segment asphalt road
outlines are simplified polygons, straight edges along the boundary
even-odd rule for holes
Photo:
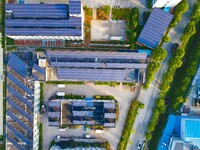
[[[175,28],[171,29],[169,32],[170,41],[169,43],[165,43],[161,46],[168,51],[168,55],[167,57],[162,64],[161,68],[155,76],[155,78],[150,85],[149,89],[147,90],[142,89],[140,94],[137,99],[145,104],[145,108],[139,111],[133,126],[132,129],[136,132],[133,134],[131,134],[127,148],[127,150],[135,150],[137,149],[137,145],[139,141],[144,141],[145,139],[145,135],[147,126],[149,121],[150,121],[152,113],[152,110],[155,104],[155,101],[158,96],[159,92],[159,86],[163,73],[165,73],[167,70],[167,64],[171,56],[171,47],[175,42],[179,42],[179,40],[185,27],[189,21],[190,17],[189,18],[192,9],[191,9],[196,0],[188,0],[190,7],[188,11],[184,14],[182,19]]]
[[[2,46],[0,41],[0,135],[3,135],[3,77],[2,79],[3,75],[3,51]],[[1,32],[0,35],[0,40],[2,36],[1,37]]]

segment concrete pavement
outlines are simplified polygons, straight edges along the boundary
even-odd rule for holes
[[[3,75],[3,51],[2,46],[0,41],[0,135],[3,135],[3,80],[4,82]],[[2,36],[0,32],[0,40]]]
[[[165,43],[161,46],[168,51],[168,55],[167,57],[162,64],[161,68],[155,76],[155,78],[150,85],[149,89],[147,90],[142,89],[141,93],[138,97],[138,100],[144,103],[145,104],[145,108],[143,110],[139,110],[139,111],[133,126],[132,129],[135,130],[135,133],[131,135],[129,141],[130,141],[127,147],[127,150],[133,150],[137,149],[137,143],[140,141],[144,141],[145,139],[145,135],[147,127],[148,124],[151,118],[152,112],[153,106],[154,108],[156,98],[158,97],[159,91],[159,85],[162,78],[163,72],[164,74],[167,70],[167,64],[171,56],[171,47],[173,44],[174,43],[179,42],[179,40],[185,27],[189,21],[190,17],[191,9],[196,0],[190,0],[189,2],[189,6],[190,6],[188,10],[183,16],[182,20],[179,22],[177,26],[169,31],[170,42],[169,43]]]

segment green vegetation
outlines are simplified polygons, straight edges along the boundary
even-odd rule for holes
[[[47,81],[46,84],[76,84],[81,85],[86,84],[84,82],[80,81]]]
[[[187,1],[186,0],[182,0],[175,8],[173,15],[174,15],[174,16],[171,22],[170,27],[175,27],[178,23],[179,22],[181,21],[182,17],[183,14],[187,11],[189,6],[188,5]]]
[[[199,44],[200,36],[200,24],[199,17],[196,21],[196,16],[199,16],[198,11],[200,8],[200,0],[198,2],[194,7],[190,22],[185,28],[181,38],[182,45],[174,52],[168,64],[168,71],[163,75],[162,82],[160,86],[160,93],[159,97],[156,101],[156,105],[154,109],[154,113],[148,127],[148,134],[153,134],[152,139],[150,142],[149,149],[152,150],[156,149],[160,138],[162,134],[162,131],[166,124],[168,114],[175,112],[179,110],[180,106],[185,100],[186,94],[190,84],[196,72],[198,65],[200,61],[199,59],[200,55],[200,42]],[[166,107],[165,100],[165,96],[167,100],[168,104]],[[175,72],[174,82],[172,83]],[[156,128],[156,130],[152,131]]]
[[[102,85],[115,86],[119,86],[120,84],[120,82],[96,82],[93,84],[98,85]]]
[[[145,84],[144,83],[144,88],[146,88],[146,90],[149,86],[151,82],[154,78],[156,72],[160,69],[160,65],[163,60],[164,62],[164,58],[165,59],[167,55],[167,51],[166,50],[159,46],[157,47],[152,51],[151,60],[149,64],[148,63],[147,72],[147,80]]]
[[[14,45],[14,39],[7,37],[6,38],[6,45]]]
[[[39,125],[39,150],[42,150],[42,142],[43,138],[42,140],[43,136],[43,126],[41,122]]]
[[[5,0],[1,0],[0,5],[1,3],[0,7],[1,7],[0,11],[1,15],[1,32],[2,36],[1,41],[2,47],[5,51],[5,7],[4,3],[5,5]]]
[[[147,0],[147,8],[151,9],[152,7],[152,0]]]
[[[127,146],[129,138],[131,134],[132,130],[131,130],[137,114],[138,113],[138,109],[141,108],[143,108],[143,105],[139,102],[135,100],[133,100],[130,106],[128,114],[126,120],[123,131],[121,137],[120,141],[118,145],[118,150],[125,150]]]
[[[86,148],[88,147],[92,147],[103,148],[107,150],[111,150],[110,146],[108,142],[100,143],[90,143],[80,142],[76,142],[72,139],[68,141],[55,142],[56,145],[58,145],[63,149],[67,148],[65,147],[69,148],[82,147]]]
[[[132,83],[127,82],[123,82],[125,83],[122,83],[122,85],[127,86],[135,86],[135,83],[131,82]]]
[[[40,51],[45,52],[45,49],[41,47],[39,47],[34,50],[36,51]]]
[[[97,19],[102,20],[108,20],[109,19],[110,9],[111,9],[109,5],[103,5],[102,7],[98,8],[97,9]]]
[[[164,37],[162,39],[163,42],[169,42],[170,41],[170,37],[168,35],[164,35]]]
[[[149,16],[150,16],[151,12],[152,11],[147,11],[143,13],[143,21],[146,22],[147,21]]]
[[[130,48],[132,49],[136,48],[136,44],[137,38],[138,37],[141,30],[141,27],[139,23],[139,9],[135,7],[136,8],[129,9],[131,8],[125,8],[115,9],[115,7],[112,11],[113,20],[126,20],[126,30],[127,42],[130,43]]]
[[[44,87],[43,82],[40,82],[40,112],[42,112],[43,98],[43,89]]]
[[[115,97],[111,95],[95,95],[94,94],[93,99],[98,100],[115,100]]]
[[[93,10],[90,8],[86,6],[83,7],[83,8],[85,12],[85,15],[90,16],[94,15],[93,14]]]

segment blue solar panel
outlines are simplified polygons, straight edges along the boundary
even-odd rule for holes
[[[8,27],[56,27],[54,28],[59,27],[65,28],[70,27],[81,27],[82,23],[81,24],[81,19],[79,16],[78,19],[71,19],[71,18],[68,20],[56,20],[58,21],[52,20],[36,20],[30,19],[26,20],[22,19],[5,19],[5,26]],[[65,30],[64,28],[63,30]]]
[[[8,65],[14,70],[19,73],[22,77],[26,77],[26,70],[27,72],[26,64],[19,58],[13,53],[11,53],[10,57],[9,55]]]
[[[34,64],[33,67],[33,68],[42,74],[45,74],[45,70],[37,65],[38,64]]]
[[[162,38],[166,29],[171,21],[173,17],[174,16],[169,13],[167,13],[160,9],[156,8],[154,8],[145,25],[143,29],[138,38],[137,42],[141,43],[153,49],[153,48],[157,47],[157,46]]]
[[[81,1],[79,1],[69,0],[69,14],[81,14]]]
[[[82,30],[80,29],[65,29],[65,30],[58,28],[49,29],[47,28],[34,28],[34,30],[31,28],[18,28],[16,31],[16,28],[5,28],[5,33],[8,35],[19,35],[40,36],[67,36],[65,35],[70,36],[81,36],[82,34]]]
[[[7,87],[9,92],[10,92],[14,95],[20,100],[22,100],[32,111],[33,109],[33,105],[21,95],[16,91],[8,85]]]
[[[12,10],[14,14],[14,17],[27,18],[27,17],[30,18],[66,18],[67,16],[67,5],[65,4],[31,4],[6,4],[5,7],[6,10]]]
[[[28,88],[23,84],[19,81],[13,76],[9,73],[8,72],[7,76],[9,79],[10,80],[18,86],[23,90],[29,94],[32,95],[33,93],[33,91]]]
[[[8,141],[10,141],[14,146],[20,150],[24,150],[26,149],[22,147],[18,144],[11,138],[10,137],[8,134],[6,137]]]
[[[12,126],[10,124],[6,123],[7,127],[19,138],[21,139],[29,145],[32,146],[32,142],[23,135],[23,134],[18,131]]]
[[[12,107],[16,109],[21,113],[28,119],[31,121],[32,121],[32,116],[30,115],[16,104],[12,101],[11,102],[10,98],[7,98],[7,102],[11,105],[12,105]]]
[[[19,119],[8,110],[6,112],[8,116],[12,118],[13,120],[17,122],[24,128],[28,131],[32,133],[32,129],[31,129],[26,125]]]

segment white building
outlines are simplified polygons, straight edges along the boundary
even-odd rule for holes
[[[182,1],[180,0],[152,0],[152,7],[155,8],[170,7],[174,7],[180,2]]]

